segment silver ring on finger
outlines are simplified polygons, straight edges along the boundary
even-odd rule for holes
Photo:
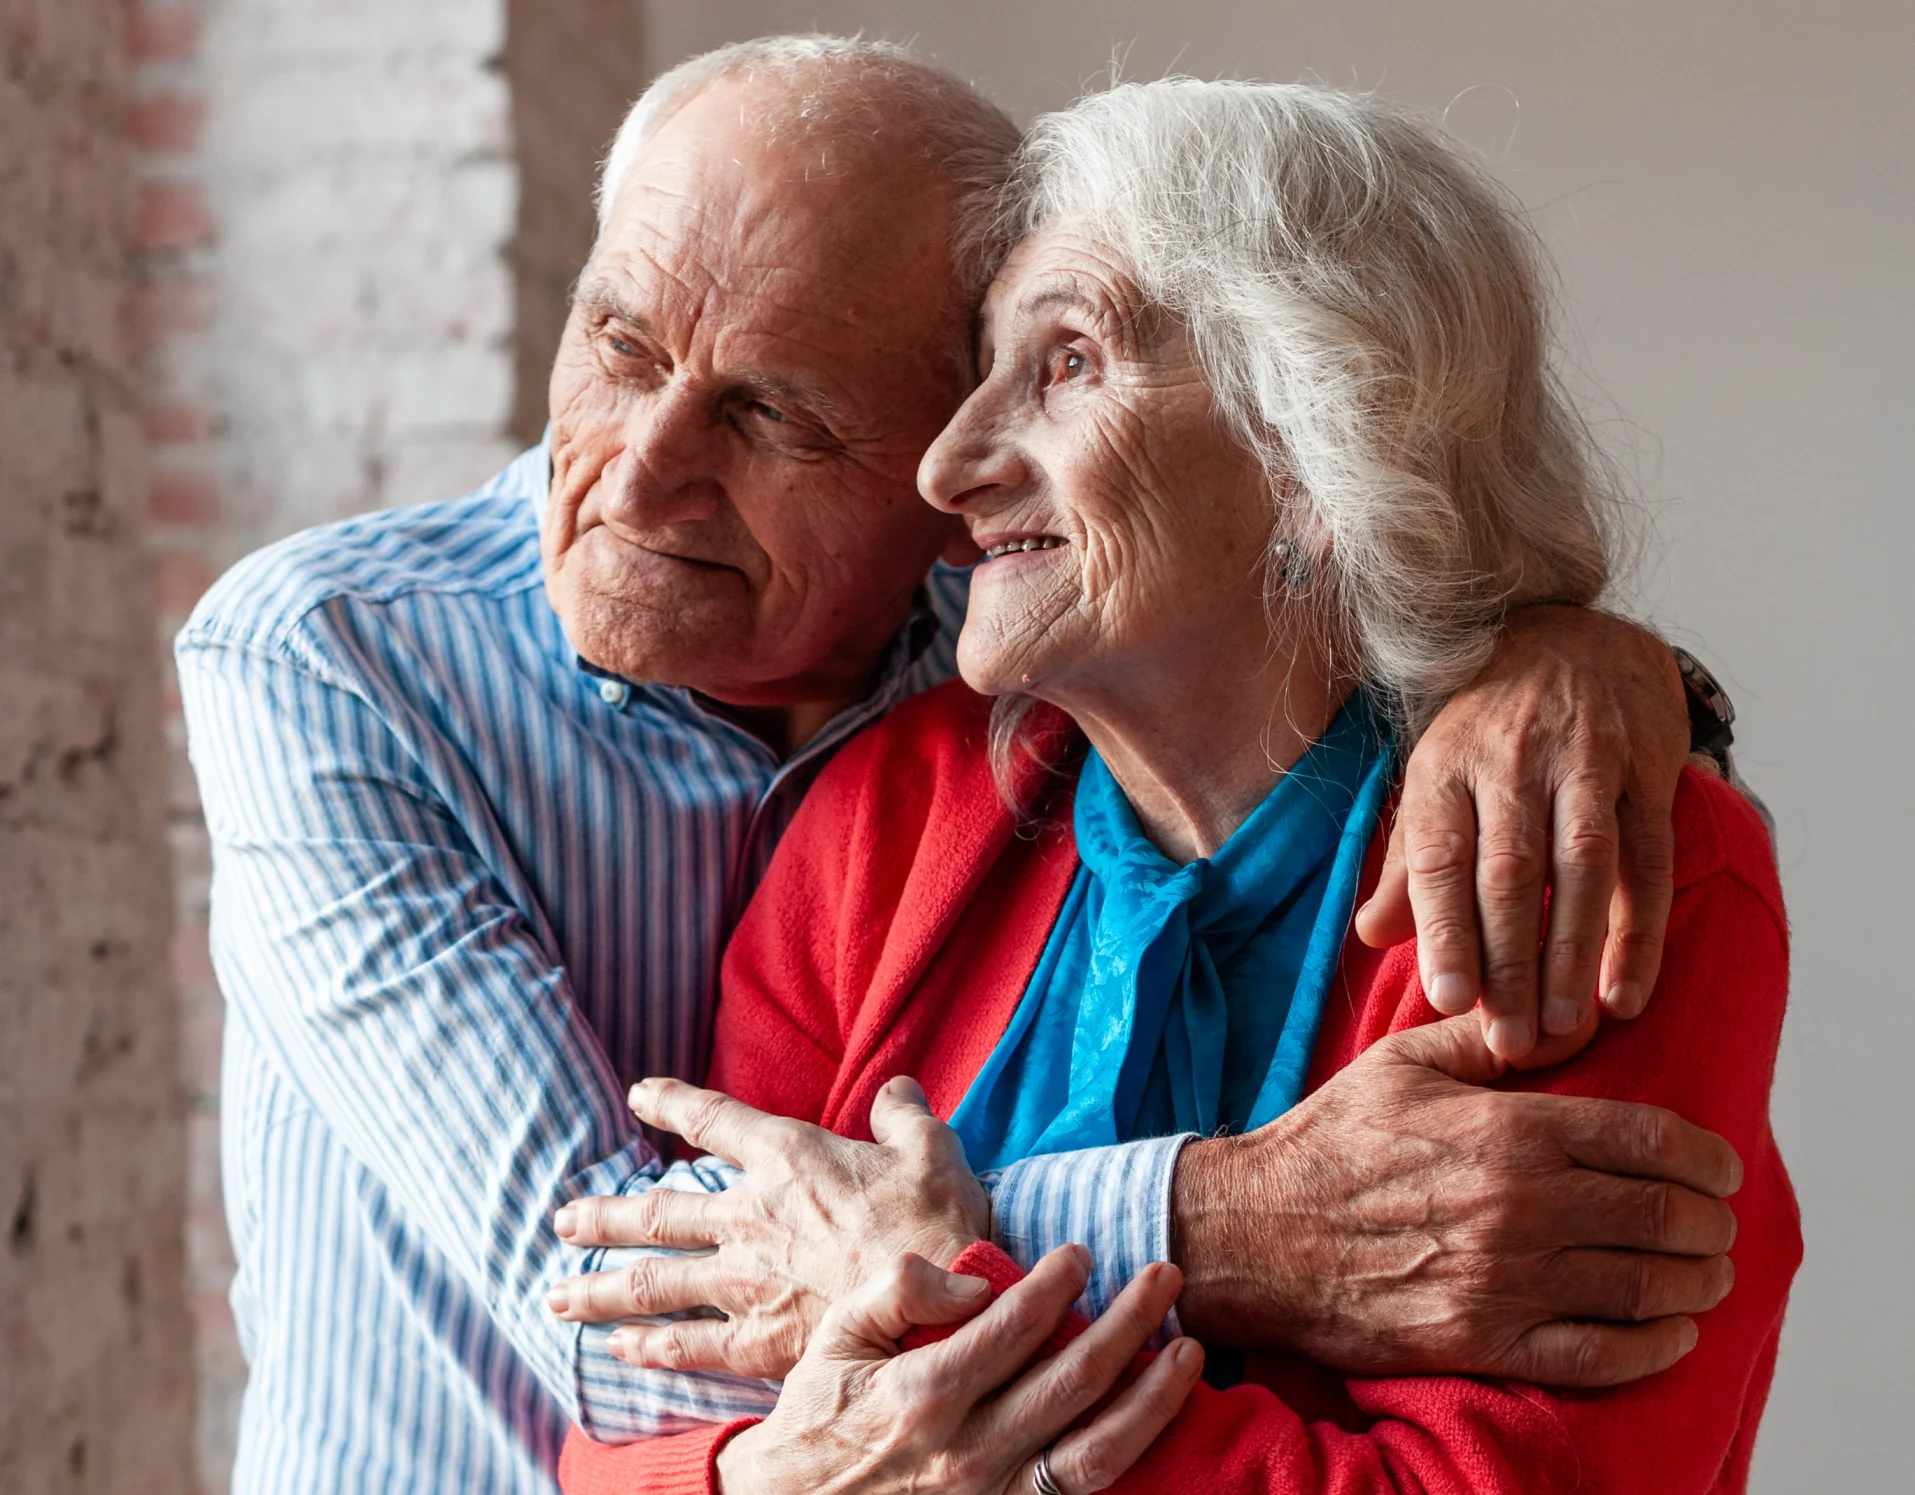
[[[1053,1449],[1046,1449],[1037,1456],[1032,1469],[1032,1486],[1037,1495],[1064,1495],[1053,1475],[1049,1463],[1049,1456]]]

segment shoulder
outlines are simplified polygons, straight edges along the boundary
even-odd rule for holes
[[[1674,851],[1674,889],[1678,902],[1706,891],[1738,898],[1766,912],[1786,938],[1787,920],[1771,837],[1758,811],[1740,791],[1711,772],[1692,766],[1684,768],[1673,809]]]
[[[1639,1043],[1673,1020],[1708,1024],[1720,1009],[1706,992],[1741,983],[1740,1013],[1747,1033],[1778,1033],[1786,1000],[1787,920],[1771,842],[1761,816],[1739,791],[1706,770],[1685,768],[1673,806],[1673,891],[1661,978],[1648,1015],[1630,1024],[1609,1025],[1618,1035],[1634,1032]],[[1352,935],[1348,936],[1311,1082],[1318,1085],[1387,1033],[1439,1020],[1425,998],[1418,970],[1416,939],[1376,951]],[[1370,850],[1359,902],[1373,890],[1388,840],[1387,821]],[[1668,1043],[1708,1042],[1706,1035],[1686,1034]]]
[[[271,651],[287,645],[316,615],[336,606],[378,608],[424,593],[503,595],[540,585],[537,518],[531,495],[507,481],[522,464],[516,463],[485,488],[461,499],[369,514],[304,531],[252,554],[232,567],[203,597],[180,634],[180,648],[228,645]]]
[[[848,742],[821,773],[805,804],[840,814],[857,805],[876,810],[895,823],[901,816],[920,821],[928,815],[1014,819],[1013,804],[1025,814],[1049,814],[1057,793],[1067,794],[1074,780],[1070,760],[1078,735],[1068,716],[1052,707],[1038,704],[1025,716],[1008,783],[1001,786],[992,762],[991,741],[995,701],[954,680],[908,697]]]
[[[988,740],[991,703],[958,680],[909,696],[846,743],[823,768],[806,796],[779,850],[782,859],[833,847],[863,864],[875,851],[887,863],[900,861],[907,867],[937,823],[954,818],[997,818],[1005,809],[995,790],[989,766]]]
[[[879,764],[917,769],[943,779],[972,777],[980,768],[988,773],[988,741],[992,702],[957,679],[908,697],[848,742],[821,776],[818,789],[835,779],[849,783]]]

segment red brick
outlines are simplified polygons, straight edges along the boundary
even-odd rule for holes
[[[204,332],[212,326],[215,310],[215,299],[210,285],[198,279],[167,279],[143,285],[136,292],[133,311],[135,341],[142,352],[149,352],[171,337]]]
[[[200,19],[197,9],[178,5],[154,5],[135,0],[127,8],[127,45],[130,56],[137,62],[188,61],[198,54]]]
[[[218,525],[224,513],[218,480],[215,474],[202,469],[162,470],[154,475],[149,494],[149,516],[154,523],[199,528],[211,528]]]
[[[207,109],[202,98],[180,94],[163,94],[137,103],[129,110],[126,127],[129,138],[139,150],[155,155],[184,154],[195,149]]]
[[[150,403],[145,412],[145,427],[148,440],[157,446],[191,444],[207,440],[212,435],[212,414],[204,405],[187,400],[159,398]],[[210,311],[210,297],[206,305]]]
[[[136,241],[141,249],[149,251],[177,250],[208,244],[214,236],[213,221],[202,191],[196,184],[155,182],[142,186],[138,207]]]
[[[159,611],[163,620],[185,618],[215,579],[213,571],[201,557],[187,553],[173,552],[159,556],[156,571],[156,588]]]

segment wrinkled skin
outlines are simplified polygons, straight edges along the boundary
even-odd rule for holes
[[[1378,1043],[1283,1117],[1254,1133],[1186,1149],[1174,1181],[1175,1256],[1195,1255],[1219,1268],[1188,1288],[1180,1308],[1185,1326],[1213,1343],[1250,1347],[1278,1343],[1357,1374],[1472,1372],[1567,1386],[1617,1385],[1665,1369],[1696,1345],[1695,1314],[1719,1303],[1733,1285],[1734,1214],[1725,1200],[1741,1186],[1741,1162],[1723,1139],[1658,1108],[1605,1100],[1476,1090],[1504,1071],[1469,1018],[1399,1033]],[[1286,1243],[1275,1257],[1260,1250],[1272,1234]]]
[[[1599,996],[1607,1015],[1626,1020],[1640,1015],[1656,982],[1673,885],[1672,798],[1690,743],[1674,656],[1657,638],[1597,611],[1541,606],[1513,614],[1490,666],[1450,702],[1424,735],[1407,765],[1401,802],[1379,888],[1356,918],[1357,935],[1377,948],[1416,937],[1422,981],[1437,1011],[1467,1012],[1478,999],[1491,1047],[1508,1060],[1522,1060],[1538,1038],[1583,1029]],[[1546,876],[1551,892],[1542,962],[1535,958]]]
[[[986,559],[977,567],[958,660],[966,681],[983,693],[1023,692],[1068,710],[1107,761],[1153,841],[1178,861],[1214,852],[1325,727],[1353,682],[1330,683],[1327,654],[1307,631],[1271,629],[1263,584],[1274,509],[1260,466],[1220,424],[1207,383],[1179,324],[1139,315],[1138,297],[1105,251],[1077,234],[1050,228],[1016,249],[986,299],[980,385],[924,458],[918,485],[930,503],[963,518]],[[990,558],[992,545],[1035,536],[1053,547]]]
[[[598,666],[636,679],[686,685],[733,706],[836,708],[856,698],[953,527],[918,501],[913,481],[917,460],[964,393],[970,372],[962,352],[967,316],[947,251],[952,194],[932,183],[901,193],[873,164],[839,153],[833,171],[813,170],[815,149],[802,141],[768,142],[741,111],[740,84],[721,82],[702,92],[662,125],[624,182],[606,234],[581,282],[550,383],[554,478],[542,537],[548,593],[576,649]]]
[[[1486,1092],[1479,1087],[1505,1071],[1471,1016],[1388,1037],[1279,1120],[1249,1135],[1187,1144],[1173,1179],[1173,1254],[1188,1268],[1179,1313],[1187,1330],[1217,1345],[1293,1349],[1351,1373],[1488,1373],[1575,1387],[1619,1384],[1666,1368],[1695,1345],[1694,1321],[1731,1289],[1734,1215],[1725,1201],[1741,1184],[1741,1164],[1723,1139],[1658,1108],[1596,1099]],[[949,1267],[982,1224],[960,1146],[911,1081],[896,1079],[881,1091],[871,1113],[875,1143],[858,1143],[681,1082],[649,1082],[633,1093],[638,1116],[746,1169],[741,1183],[716,1196],[665,1190],[569,1205],[559,1229],[573,1244],[715,1247],[712,1255],[663,1259],[572,1280],[554,1301],[568,1319],[602,1320],[717,1305],[731,1317],[620,1327],[612,1351],[634,1365],[671,1369],[718,1367],[769,1377],[787,1372],[831,1304],[857,1289],[900,1246]],[[1586,1034],[1551,1041],[1543,1062],[1588,1039]]]
[[[859,694],[934,556],[965,557],[967,532],[1056,534],[1067,546],[981,567],[963,668],[982,688],[1033,690],[1065,705],[1104,743],[1158,844],[1183,857],[1214,847],[1330,718],[1344,690],[1305,649],[1239,625],[1263,605],[1262,556],[1270,512],[1253,467],[1205,417],[1209,399],[1174,328],[1123,327],[1126,287],[1092,244],[1042,244],[1079,295],[1017,310],[1034,332],[1014,354],[990,341],[987,387],[924,470],[934,510],[911,491],[919,460],[972,387],[962,346],[970,319],[948,264],[949,193],[873,139],[834,142],[825,172],[814,142],[758,129],[762,97],[721,81],[659,126],[626,180],[577,299],[551,383],[555,480],[543,532],[548,592],[575,648],[606,670],[700,690],[787,752]],[[1482,1310],[1533,1259],[1534,1240],[1470,1225],[1501,1179],[1556,1214],[1570,1243],[1598,1247],[1615,1211],[1578,1211],[1544,1169],[1498,1174],[1498,1148],[1521,1145],[1533,1161],[1563,1137],[1531,1114],[1513,1131],[1503,1099],[1443,1074],[1434,1059],[1383,1055],[1368,1082],[1354,1080],[1261,1152],[1241,1140],[1193,1144],[1179,1173],[1180,1233],[1192,1323],[1241,1311],[1237,1330],[1287,1315],[1328,1363],[1422,1365],[1435,1353],[1413,1336],[1435,1331],[1454,1370],[1491,1369],[1526,1342],[1539,1378],[1594,1384],[1611,1373],[1561,1336],[1528,1332],[1597,1303],[1618,1319],[1701,1311],[1722,1285],[1678,1265],[1666,1291],[1598,1274],[1590,1284],[1540,1278],[1500,1319]],[[716,1254],[603,1282],[568,1283],[563,1305],[574,1318],[653,1312],[726,1300],[733,1318],[621,1343],[636,1364],[737,1364],[763,1374],[797,1360],[791,1413],[735,1444],[726,1489],[818,1488],[805,1453],[859,1404],[877,1412],[868,1446],[900,1456],[857,1488],[911,1487],[925,1468],[962,1472],[964,1488],[1029,1487],[1028,1459],[1076,1416],[1068,1398],[1001,1399],[1025,1415],[979,1436],[978,1407],[1015,1369],[983,1335],[944,1352],[938,1378],[885,1374],[887,1327],[927,1290],[905,1268],[872,1270],[899,1250],[949,1259],[977,1231],[975,1186],[924,1117],[912,1146],[848,1143],[796,1122],[779,1123],[781,1158],[735,1197],[599,1201],[565,1232],[576,1242],[718,1246]],[[1612,619],[1543,613],[1516,621],[1479,693],[1440,716],[1411,762],[1392,868],[1365,915],[1365,937],[1388,943],[1429,922],[1446,1003],[1484,999],[1500,1053],[1515,1058],[1536,1036],[1536,922],[1544,879],[1580,876],[1544,994],[1584,993],[1606,935],[1602,833],[1641,876],[1622,967],[1647,994],[1668,876],[1655,852],[1682,757],[1663,752],[1684,718],[1652,639]],[[1381,1195],[1365,1169],[1402,1167],[1418,1148],[1459,1166],[1428,1184],[1434,1215],[1459,1224],[1407,1316],[1365,1286],[1409,1279],[1386,1261],[1360,1263],[1342,1317],[1313,1304],[1296,1274],[1247,1281],[1243,1264],[1282,1262],[1300,1220],[1319,1224],[1295,1243],[1329,1273],[1335,1222],[1358,1229]],[[1069,1488],[1089,1490],[1132,1461],[1189,1387],[1168,1383],[1084,1451]],[[1162,728],[1130,711],[1109,644],[1128,642],[1167,715]],[[1102,1343],[1116,1364],[1163,1313],[1155,1297],[1114,1317]],[[1221,775],[1192,775],[1191,719],[1243,746]],[[1704,1221],[1713,1195],[1665,1157],[1635,1171],[1695,1195],[1676,1214]],[[1576,832],[1524,860],[1502,854],[1563,814]],[[693,1139],[725,1124],[723,1108],[694,1092]],[[1075,1290],[1060,1278],[1042,1307],[1054,1323]],[[1680,1328],[1628,1364],[1681,1352]],[[1714,1245],[1685,1236],[1664,1248],[1706,1257]],[[1177,1282],[1155,1273],[1144,1289],[1167,1304]],[[1593,1031],[1593,1004],[1583,999],[1572,1042]],[[1613,1011],[1636,1005],[1619,975]],[[980,1394],[949,1403],[954,1377]]]
[[[1009,1495],[1033,1489],[1033,1461],[1048,1445],[1051,1474],[1072,1495],[1104,1489],[1135,1462],[1176,1414],[1201,1372],[1203,1353],[1194,1341],[1179,1339],[1083,1427],[1072,1427],[1105,1394],[1157,1328],[1176,1296],[1180,1276],[1166,1263],[1146,1268],[1099,1320],[1055,1357],[1025,1368],[1082,1288],[1090,1265],[1082,1247],[1064,1247],[980,1313],[982,1279],[951,1275],[907,1253],[829,1312],[808,1355],[791,1374],[770,1417],[728,1441],[717,1459],[720,1485],[730,1495],[919,1495]],[[897,1341],[914,1326],[964,1323],[951,1340],[897,1353]]]
[[[678,1080],[649,1080],[633,1088],[631,1102],[638,1118],[746,1171],[733,1187],[710,1197],[660,1189],[633,1196],[582,1199],[564,1208],[556,1224],[561,1237],[579,1244],[639,1236],[658,1244],[698,1248],[720,1239],[751,1243],[764,1249],[639,1258],[624,1269],[570,1280],[552,1290],[551,1307],[570,1321],[596,1321],[624,1316],[633,1302],[674,1302],[719,1308],[726,1316],[622,1327],[611,1338],[612,1352],[629,1362],[673,1370],[721,1363],[743,1374],[773,1378],[787,1375],[830,1305],[883,1270],[895,1255],[907,1253],[948,1268],[967,1246],[989,1234],[989,1206],[954,1133],[935,1118],[916,1082],[898,1078],[880,1090],[871,1110],[872,1145],[854,1142],[805,1123],[764,1114]],[[713,1212],[691,1223],[672,1206],[677,1199],[708,1201]]]

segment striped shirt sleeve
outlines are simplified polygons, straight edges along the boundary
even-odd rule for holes
[[[562,1408],[603,1437],[635,1437],[731,1416],[734,1402],[762,1411],[763,1384],[686,1375],[662,1401],[656,1379],[603,1373],[613,1363],[546,1306],[551,1283],[589,1267],[588,1254],[559,1240],[550,1224],[558,1205],[585,1194],[614,1194],[651,1184],[663,1169],[630,1117],[608,1058],[578,1011],[561,960],[529,897],[515,897],[435,787],[449,767],[419,762],[391,725],[403,702],[374,700],[347,677],[290,648],[187,634],[179,647],[181,689],[214,852],[213,953],[230,1012],[389,1197],[408,1224],[488,1308],[500,1331]]]
[[[1076,1242],[1090,1248],[1092,1272],[1076,1309],[1087,1318],[1097,1318],[1146,1264],[1170,1259],[1171,1186],[1178,1157],[1190,1133],[1068,1153],[1041,1155],[1021,1160],[984,1180],[993,1200],[993,1241],[1026,1271],[1052,1249]],[[1165,1332],[1176,1333],[1174,1315]]]

